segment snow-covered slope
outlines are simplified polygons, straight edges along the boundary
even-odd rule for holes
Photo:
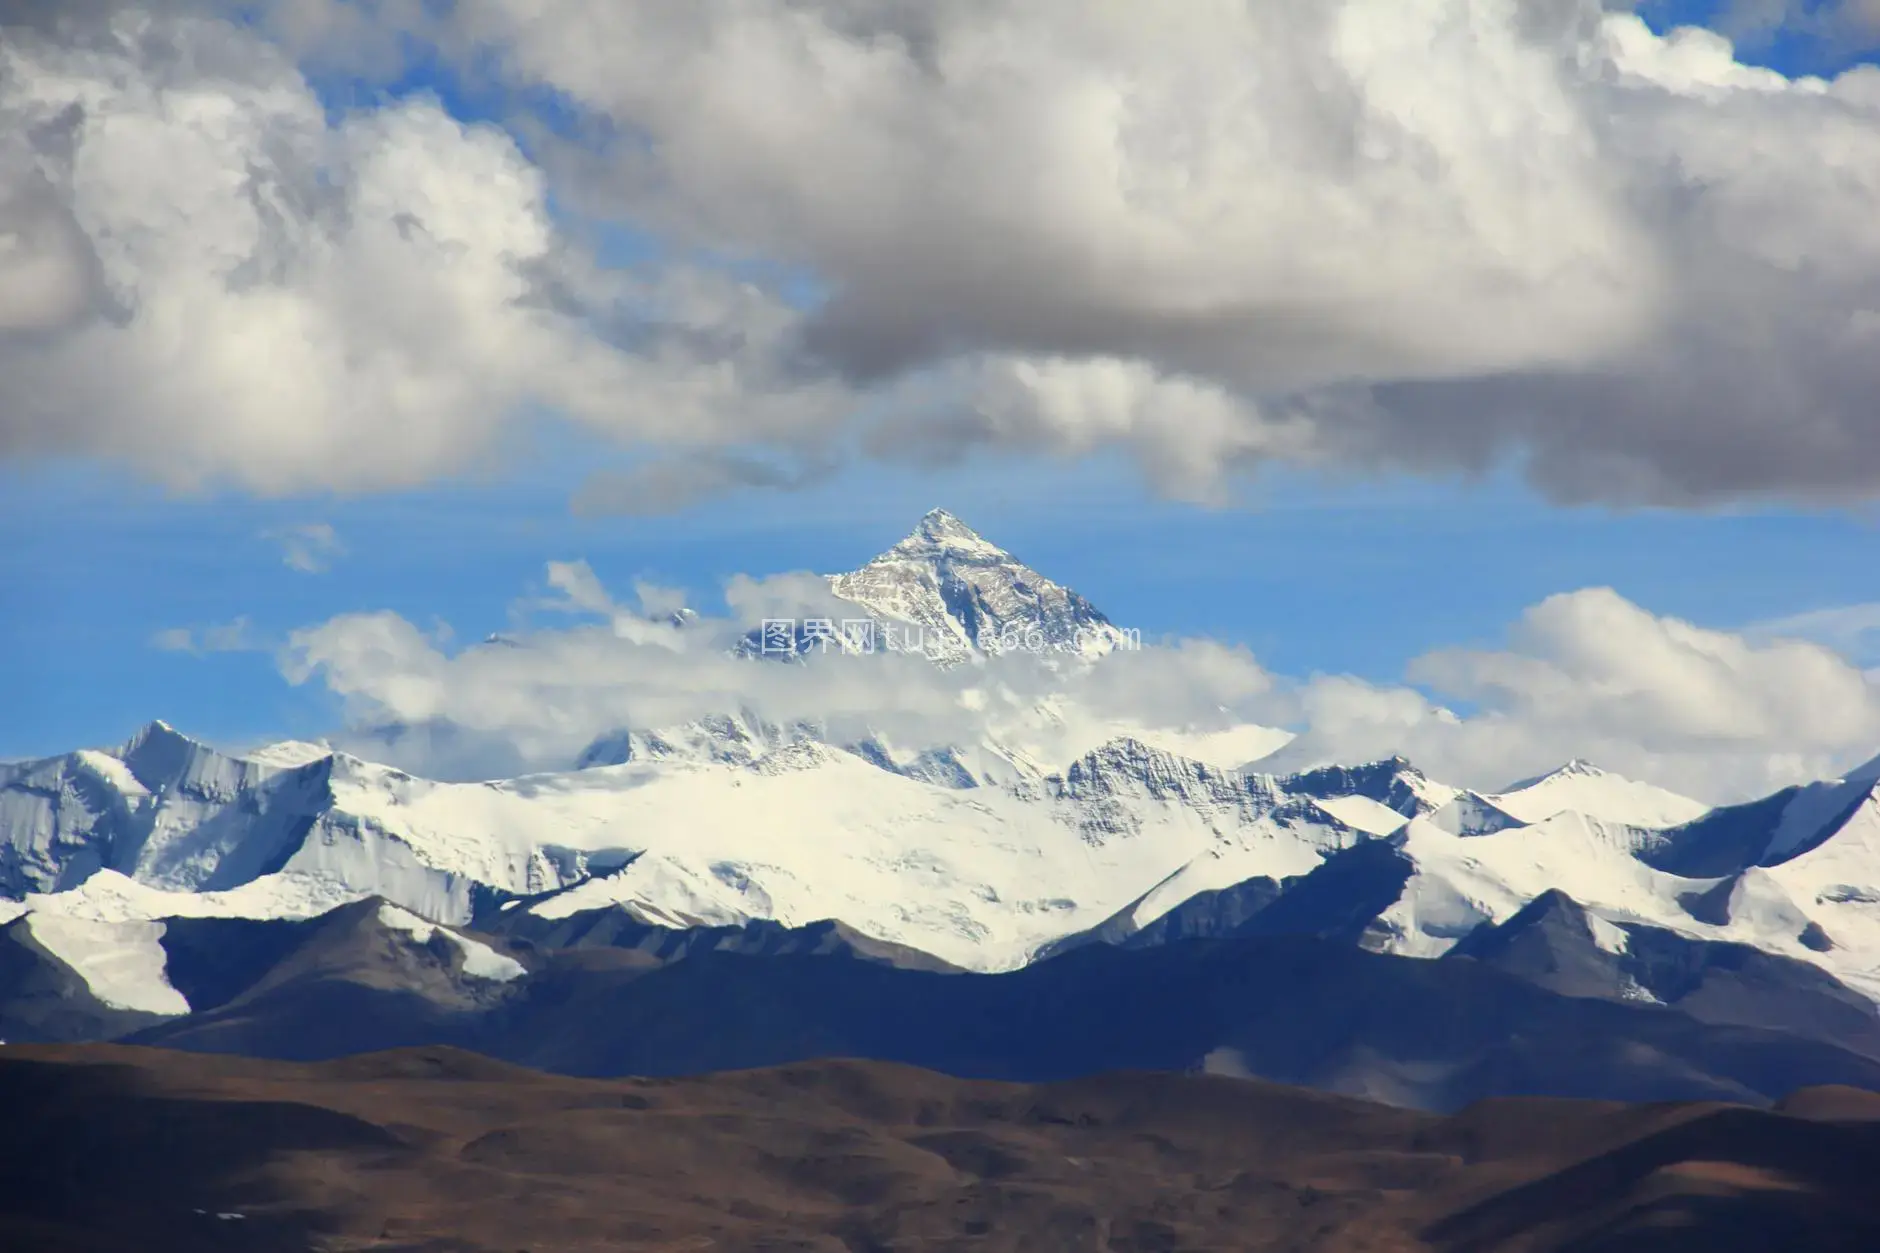
[[[713,765],[674,770],[628,764],[488,786],[436,785],[398,795],[339,792],[339,803],[423,847],[478,832],[486,849],[508,849],[513,862],[544,827],[573,849],[626,863],[532,906],[551,918],[618,903],[646,921],[669,926],[728,925],[765,917],[791,926],[834,917],[878,938],[917,947],[963,967],[991,969],[1021,964],[1039,944],[1095,921],[1139,890],[1214,848],[1230,850],[1242,864],[1293,873],[1315,864],[1318,850],[1358,838],[1328,815],[1281,814],[1275,797],[1256,783],[1123,740],[1084,757],[1059,774],[1003,788],[943,786],[883,769],[858,755],[809,742],[747,766]],[[496,887],[503,860],[485,853],[475,872]],[[466,866],[476,854],[460,847],[455,864]]]
[[[514,958],[498,952],[487,944],[434,924],[394,905],[381,903],[378,914],[380,924],[406,936],[419,945],[429,944],[439,936],[459,950],[464,974],[472,979],[504,983],[523,977],[528,970]]]
[[[1377,948],[1415,956],[1438,957],[1476,926],[1507,921],[1529,902],[1551,889],[1563,892],[1608,922],[1649,924],[1697,939],[1741,942],[1771,953],[1812,963],[1871,996],[1880,996],[1880,803],[1870,799],[1811,850],[1770,866],[1752,865],[1711,875],[1676,873],[1653,863],[1666,847],[1666,834],[1563,811],[1533,824],[1473,835],[1459,835],[1426,818],[1410,822],[1400,834],[1402,854],[1413,867],[1401,897],[1378,917]]]
[[[160,1015],[186,1014],[190,1006],[166,978],[164,951],[161,945],[165,923],[153,920],[103,921],[75,918],[48,910],[31,913],[24,921],[26,938],[76,974],[99,1003],[110,1008]]]
[[[1709,809],[1702,803],[1653,785],[1624,778],[1577,759],[1548,774],[1516,784],[1505,791],[1486,797],[1493,805],[1522,822],[1539,822],[1559,813],[1573,812],[1604,821],[1644,828],[1665,828],[1694,820]]]
[[[830,578],[832,592],[881,619],[910,627],[922,650],[941,661],[961,661],[974,652],[1033,651],[1096,657],[1128,643],[1129,638],[1084,598],[1027,567],[944,510],[935,509],[923,517],[913,533],[858,570]]]

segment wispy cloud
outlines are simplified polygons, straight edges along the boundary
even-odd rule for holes
[[[296,571],[311,574],[322,573],[330,569],[333,562],[345,554],[346,549],[334,528],[328,523],[311,523],[292,527],[265,531],[261,537],[281,545],[283,564]]]
[[[174,627],[158,631],[149,642],[159,650],[205,655],[215,653],[258,651],[264,647],[253,635],[250,619],[244,615],[224,624],[196,627]]]
[[[1786,638],[1812,641],[1831,648],[1857,663],[1865,665],[1880,663],[1880,602],[1863,602],[1825,608],[1756,622],[1744,628],[1744,633],[1755,638],[1770,639]]]

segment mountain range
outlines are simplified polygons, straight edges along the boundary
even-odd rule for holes
[[[1263,726],[1196,732],[1124,727],[1063,762],[1011,741],[893,745],[731,710],[679,727],[621,727],[556,772],[472,783],[430,780],[321,745],[291,742],[230,754],[155,721],[123,744],[0,768],[0,1040],[129,1039],[220,1051],[308,1057],[440,1040],[574,1073],[658,1073],[852,1052],[989,1078],[1044,1080],[1116,1066],[1228,1070],[1438,1107],[1505,1092],[1775,1100],[1803,1082],[1880,1086],[1880,766],[1720,809],[1577,762],[1489,793],[1446,784],[1399,758],[1269,774],[1258,763],[1288,737]],[[1059,667],[1099,667],[1138,638],[943,511],[877,559],[827,585],[879,639],[896,629],[943,667],[971,666],[1015,642]],[[841,665],[797,630],[781,656],[746,637],[747,664]]]

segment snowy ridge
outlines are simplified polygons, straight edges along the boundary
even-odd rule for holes
[[[159,720],[114,752],[87,750],[0,771],[0,894],[13,898],[75,886],[101,870],[115,870],[145,883],[194,890],[212,890],[246,881],[270,866],[299,835],[299,822],[323,806],[328,766],[319,760],[296,769],[222,755],[186,737]],[[244,802],[238,812],[229,807],[238,797]]]
[[[1014,767],[1005,783],[932,782],[856,753],[807,740],[748,760],[644,760],[492,783],[437,783],[338,753],[291,772],[223,756],[199,744],[186,749],[198,774],[223,781],[212,805],[194,784],[132,789],[104,809],[133,809],[195,851],[181,875],[168,862],[127,855],[116,830],[84,825],[75,838],[37,781],[22,795],[33,823],[5,832],[11,846],[89,849],[90,874],[47,877],[53,890],[13,894],[23,908],[102,920],[190,915],[302,917],[373,894],[446,925],[467,922],[476,890],[547,898],[541,912],[621,904],[662,925],[729,924],[767,917],[791,926],[830,918],[973,969],[1021,965],[1037,947],[1090,923],[1214,851],[1250,874],[1297,874],[1363,834],[1263,776],[1246,776],[1127,739],[1112,741],[1054,773]],[[42,763],[26,775],[32,781],[100,775],[96,761]],[[244,829],[268,856],[234,838]]]
[[[1006,969],[1130,906],[1137,927],[1197,896],[1253,879],[1296,880],[1342,849],[1389,836],[1413,866],[1403,892],[1372,928],[1380,948],[1436,957],[1477,924],[1502,921],[1556,887],[1611,922],[1640,921],[1700,938],[1733,939],[1810,961],[1880,994],[1880,805],[1871,782],[1827,783],[1661,830],[1565,810],[1525,823],[1504,806],[1535,783],[1488,797],[1434,782],[1400,759],[1281,777],[1242,773],[1130,738],[1114,739],[1056,770],[1013,759],[996,781],[941,753],[794,740],[744,758],[641,755],[617,764],[487,783],[439,783],[338,753],[292,768],[222,755],[157,723],[123,747],[12,767],[0,780],[0,855],[19,883],[0,912],[113,924],[189,916],[303,918],[375,894],[431,925],[468,922],[478,892],[537,899],[530,908],[549,918],[614,905],[658,926],[735,925],[766,918],[790,927],[835,918],[872,937],[917,948],[969,969]],[[128,931],[100,949],[128,953],[150,941]],[[1607,797],[1640,794],[1580,770]]]
[[[261,765],[284,769],[297,769],[331,757],[335,750],[329,745],[290,740],[268,744],[252,750],[242,755],[245,760]]]

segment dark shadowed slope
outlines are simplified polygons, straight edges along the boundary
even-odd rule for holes
[[[588,1081],[555,1078],[442,1048],[380,1054],[311,1066],[89,1045],[0,1049],[0,1102],[10,1115],[0,1146],[0,1248],[49,1253],[263,1253],[286,1250],[472,1253],[678,1252],[1152,1253],[1612,1253],[1643,1248],[1732,1253],[1854,1253],[1880,1246],[1880,1205],[1866,1178],[1880,1151],[1880,1122],[1859,1094],[1823,1089],[1797,1095],[1788,1114],[1714,1105],[1648,1106],[1541,1100],[1489,1101],[1447,1118],[1283,1087],[1211,1076],[1119,1073],[1042,1086],[972,1082],[882,1063],[824,1062],[688,1079]]]
[[[129,1039],[166,1047],[302,1059],[421,1042],[455,1043],[524,1064],[577,1075],[680,1074],[843,1056],[902,1062],[968,1077],[1034,1081],[1064,1079],[1114,1069],[1217,1070],[1442,1110],[1496,1095],[1548,1095],[1635,1099],[1720,1099],[1765,1104],[1800,1086],[1829,1083],[1880,1089],[1880,1061],[1826,1042],[1761,1028],[1708,1024],[1665,1007],[1564,996],[1471,961],[1420,962],[1304,937],[1188,941],[1132,951],[1099,944],[1007,975],[943,974],[809,955],[764,956],[709,952],[660,966],[638,951],[602,948],[545,953],[533,972],[472,1005],[448,981],[415,1000],[406,985],[377,986],[382,968],[316,965],[208,1012],[165,1023]]]
[[[1602,923],[1564,893],[1549,890],[1502,924],[1485,924],[1456,944],[1442,960],[1479,962],[1566,995],[1661,1003],[1708,1023],[1777,1026],[1787,1032],[1824,1040],[1869,1056],[1880,1057],[1880,1013],[1874,1003],[1814,965],[1741,944],[1692,939],[1664,929],[1634,924]]]
[[[758,956],[797,954],[844,958],[912,969],[951,971],[958,968],[918,949],[870,937],[841,922],[829,919],[792,927],[767,919],[734,925],[675,928],[647,923],[621,907],[596,908],[550,919],[521,908],[497,908],[480,912],[473,926],[514,946],[552,950],[606,948],[640,952],[662,961],[679,960],[702,952],[735,952]]]
[[[455,1042],[471,1032],[480,1015],[512,993],[515,981],[477,977],[462,947],[434,928],[428,936],[387,922],[401,915],[370,897],[306,921],[211,919],[170,919],[163,939],[170,981],[199,1011],[150,1029],[160,1031],[185,1025],[203,1051],[262,1054],[296,1059],[315,1059],[409,1045]]]

